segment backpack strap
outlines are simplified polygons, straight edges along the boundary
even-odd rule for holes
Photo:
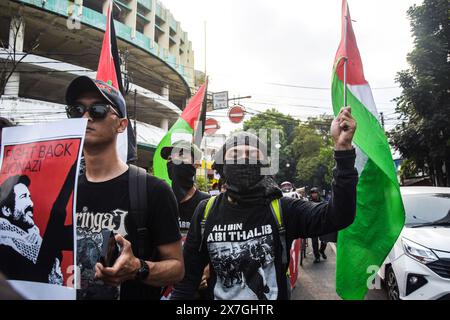
[[[137,225],[137,257],[143,259],[148,258],[149,254],[146,249],[148,246],[150,239],[149,230],[147,226],[148,209],[147,192],[147,173],[145,170],[134,165],[129,165],[129,187],[130,209],[130,213]]]
[[[199,248],[199,253],[202,249],[204,239],[204,235],[206,222],[212,207],[213,207],[214,204],[216,199],[216,196],[213,196],[208,199],[208,200],[205,207],[202,220],[201,221],[201,240]]]
[[[287,260],[286,239],[286,231],[284,227],[283,221],[283,217],[281,208],[281,204],[279,199],[275,199],[271,201],[270,206],[271,211],[277,224],[278,231],[281,244],[282,248],[282,263],[283,265],[287,265],[288,259]]]

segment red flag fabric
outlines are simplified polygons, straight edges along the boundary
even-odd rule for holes
[[[107,12],[105,33],[102,45],[101,53],[97,70],[97,74],[96,78],[109,84],[120,91],[123,96],[126,94],[122,83],[119,54],[114,25],[114,21],[112,16],[113,8],[113,0],[109,0],[109,4]],[[123,134],[119,135],[119,153],[121,158],[128,163],[135,161],[137,159],[136,140],[133,129],[130,122],[127,131]],[[122,135],[126,135],[126,137],[122,137]],[[129,118],[126,114],[125,117]]]
[[[206,81],[198,90],[196,94],[191,98],[188,104],[185,108],[181,115],[181,118],[185,120],[189,125],[192,129],[194,129],[195,123],[199,120],[200,112],[202,107],[206,92],[206,88],[207,84]]]
[[[106,28],[104,37],[102,47],[100,58],[97,70],[97,79],[108,83],[117,89],[120,90],[117,72],[116,67],[112,50],[112,41],[116,41],[116,38],[112,39],[111,32],[114,27],[112,16],[112,6],[114,2],[110,1],[110,5],[108,6],[107,15]]]
[[[347,68],[347,84],[352,85],[359,85],[368,84],[364,76],[363,67],[355,36],[351,20],[350,12],[348,7],[347,0],[342,0],[342,36],[340,44],[335,57],[335,64],[338,63],[336,67],[336,72],[340,80],[343,81],[344,77],[344,59],[346,56],[348,65]],[[347,34],[347,39],[343,36]],[[345,33],[345,28],[347,29]]]

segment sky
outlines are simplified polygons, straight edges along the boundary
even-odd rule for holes
[[[181,24],[181,28],[188,33],[188,38],[192,41],[195,59],[195,69],[205,71],[205,20],[206,24],[206,71],[210,80],[208,92],[229,91],[229,97],[253,96],[239,102],[252,114],[272,108],[300,119],[325,113],[332,114],[330,85],[334,58],[341,36],[341,0],[204,0],[160,0]],[[384,113],[387,131],[396,124],[395,104],[392,100],[402,92],[395,82],[396,73],[409,67],[405,58],[414,45],[406,12],[411,5],[422,4],[422,0],[348,0],[349,6],[366,78],[373,89],[373,95],[379,111]],[[225,110],[208,113],[208,117],[213,117],[219,121],[221,128],[218,133],[227,133],[243,126],[230,124]],[[313,87],[317,89],[298,88],[293,86]]]

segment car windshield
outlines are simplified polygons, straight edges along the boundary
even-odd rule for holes
[[[442,220],[446,221],[450,221],[450,194],[415,194],[413,195],[404,195],[403,199],[406,215],[406,226],[414,226],[439,222]]]

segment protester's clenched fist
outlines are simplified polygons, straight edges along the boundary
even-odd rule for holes
[[[331,134],[334,140],[335,144],[335,150],[352,150],[352,141],[354,134],[356,130],[356,120],[351,116],[351,107],[344,107],[333,121],[331,125]]]

